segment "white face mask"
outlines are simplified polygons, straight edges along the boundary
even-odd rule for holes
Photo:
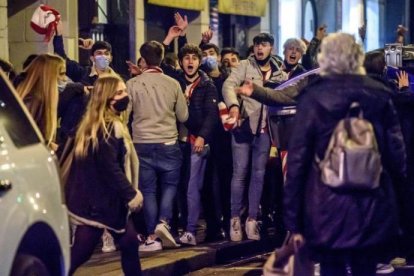
[[[67,85],[68,84],[73,82],[68,78],[65,79],[67,80],[58,80],[58,91],[59,93],[63,92]]]
[[[109,66],[110,61],[109,57],[102,55],[98,55],[96,56],[95,57],[95,65],[97,68],[98,69],[102,71],[106,70]]]

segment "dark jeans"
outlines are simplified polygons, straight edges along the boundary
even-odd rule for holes
[[[104,230],[105,229],[84,225],[81,226],[77,226],[74,235],[74,243],[71,249],[71,265],[69,275],[71,275],[75,272],[77,268],[91,258],[95,248],[99,242]],[[121,253],[121,261],[123,273],[127,276],[137,276],[142,275],[138,252],[138,242],[132,221],[130,219],[126,226],[126,232],[121,234],[110,231],[111,234],[119,244]]]
[[[163,220],[169,223],[172,217],[173,202],[176,195],[177,187],[180,177],[180,170],[182,163],[182,154],[180,149],[178,143],[172,145],[158,144],[134,144],[139,160],[139,186],[144,198],[144,206],[143,206],[145,221],[148,234],[153,234],[158,221]],[[157,190],[160,194],[160,200],[159,205],[157,199]]]

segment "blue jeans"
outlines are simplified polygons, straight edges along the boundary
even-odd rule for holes
[[[250,141],[237,143],[235,137],[240,133],[233,133],[232,138],[233,173],[231,184],[231,216],[234,217],[240,216],[242,206],[243,194],[246,185],[248,173],[250,169],[249,166],[250,156],[251,154],[251,175],[248,192],[248,203],[249,207],[248,214],[250,218],[257,219],[259,208],[263,187],[266,164],[269,157],[270,145],[270,138],[268,133],[262,133],[257,136],[252,135]]]
[[[144,204],[143,208],[146,226],[148,234],[153,234],[156,226],[160,219],[169,222],[171,219],[174,199],[176,195],[177,187],[180,177],[180,170],[182,163],[182,153],[177,142],[173,145],[157,144],[142,144],[134,144],[139,160],[139,186],[144,198]],[[157,191],[161,194],[157,197]]]
[[[187,206],[188,210],[187,227],[186,226],[187,231],[196,234],[197,224],[201,209],[201,202],[200,195],[204,180],[205,170],[207,162],[207,155],[201,155],[198,153],[193,152],[193,146],[191,146],[190,171],[187,189]]]

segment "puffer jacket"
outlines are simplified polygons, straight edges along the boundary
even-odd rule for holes
[[[260,117],[262,118],[261,126],[266,125],[267,115],[267,109],[266,105],[262,110],[262,104],[259,102],[251,98],[243,96],[238,97],[234,89],[238,87],[247,79],[252,80],[253,83],[259,86],[264,86],[271,83],[276,84],[276,85],[288,79],[287,74],[281,70],[277,59],[273,55],[270,59],[270,64],[272,68],[272,75],[266,84],[263,81],[263,76],[259,67],[253,56],[251,56],[247,59],[241,61],[238,67],[232,69],[230,76],[226,80],[223,85],[222,92],[227,107],[237,106],[241,107],[240,113],[241,115],[241,119],[245,119],[249,118],[250,128],[253,134],[256,134]],[[263,113],[261,116],[261,110]]]
[[[289,142],[287,168],[287,179],[284,195],[284,219],[286,228],[294,233],[302,233],[307,241],[309,246],[319,252],[337,250],[362,250],[368,248],[374,248],[391,240],[398,234],[398,216],[395,191],[406,189],[406,164],[405,149],[398,118],[390,98],[390,91],[381,83],[366,76],[354,75],[333,75],[323,77],[310,85],[302,92],[298,103],[295,126]],[[315,161],[315,154],[322,160],[332,133],[339,120],[343,119],[348,111],[350,104],[355,101],[359,102],[364,113],[364,117],[373,124],[382,160],[383,170],[381,176],[380,187],[374,190],[341,192],[332,189],[321,182],[320,171]]]

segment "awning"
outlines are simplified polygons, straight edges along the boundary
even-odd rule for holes
[[[206,6],[206,4],[207,0],[148,0],[149,5],[150,4],[169,7],[192,10],[203,11]]]
[[[238,15],[253,16],[260,17],[265,16],[267,0],[218,0],[218,7],[219,13],[232,14]]]

